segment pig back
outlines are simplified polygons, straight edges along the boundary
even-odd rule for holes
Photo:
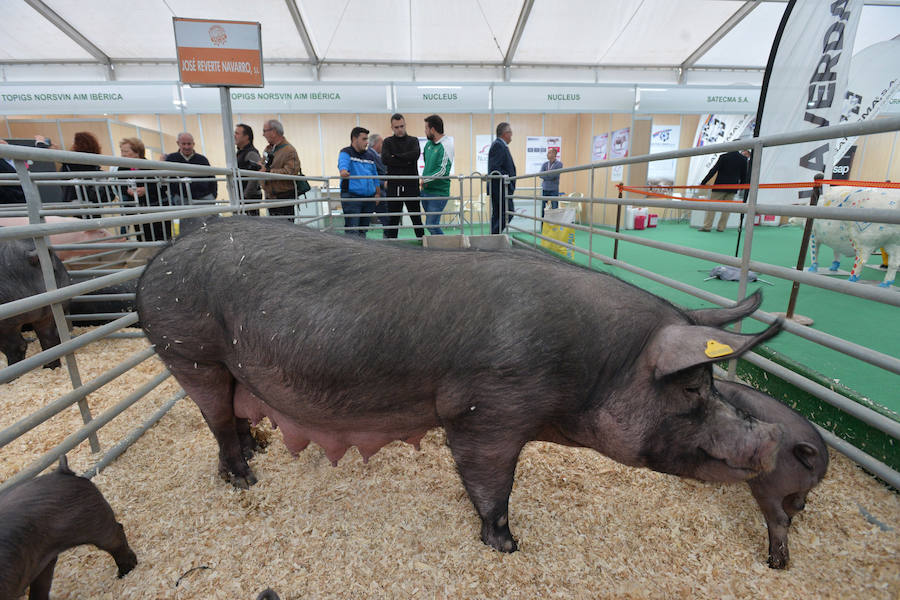
[[[293,387],[316,380],[323,385],[337,375],[361,378],[420,377],[425,387],[442,378],[458,376],[471,380],[478,375],[545,377],[549,385],[565,387],[568,393],[596,376],[597,365],[609,362],[625,364],[639,351],[621,347],[622,337],[647,338],[660,321],[683,318],[670,304],[619,280],[527,252],[481,253],[461,251],[432,251],[362,242],[290,225],[249,218],[217,219],[162,250],[146,269],[138,285],[137,306],[147,335],[161,353],[169,352],[191,360],[218,360],[243,369],[249,364],[275,365]]]

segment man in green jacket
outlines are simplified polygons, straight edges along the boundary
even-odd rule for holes
[[[449,177],[454,156],[454,150],[453,141],[444,135],[444,126],[442,118],[436,114],[425,118],[425,131],[427,140],[424,150],[423,184],[421,193],[423,209],[426,214],[425,224],[431,235],[440,235],[444,233],[439,226],[441,215],[446,205],[450,187],[450,179],[440,179],[440,177]]]

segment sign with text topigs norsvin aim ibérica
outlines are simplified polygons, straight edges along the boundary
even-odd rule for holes
[[[261,30],[259,22],[228,21],[180,18],[174,17],[173,22],[181,83],[196,86],[258,87],[264,86],[262,62]]]

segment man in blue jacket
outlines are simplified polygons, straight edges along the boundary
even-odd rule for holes
[[[341,198],[349,199],[340,201],[344,218],[344,228],[363,227],[363,221],[368,225],[368,217],[375,209],[375,200],[366,200],[366,198],[380,197],[380,183],[373,154],[367,148],[369,130],[361,127],[354,127],[351,132],[351,144],[339,152],[338,167],[341,178]],[[345,234],[366,238],[366,229],[345,229]],[[371,179],[348,179],[352,176],[371,176]]]
[[[515,189],[515,180],[510,181],[507,189],[502,183],[502,178],[495,178],[490,181],[491,210],[491,234],[498,234],[502,232],[512,218],[514,210],[514,203],[511,197]],[[508,122],[502,122],[497,127],[496,133],[497,137],[493,142],[490,148],[488,158],[488,173],[515,176],[517,171],[508,146],[512,138],[512,129]],[[501,216],[501,212],[504,205],[506,209],[506,214]]]

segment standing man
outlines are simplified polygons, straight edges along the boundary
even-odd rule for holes
[[[365,227],[363,218],[368,225],[368,216],[374,209],[374,201],[363,199],[372,198],[380,198],[380,183],[373,155],[368,149],[368,130],[361,127],[354,127],[351,131],[351,144],[340,151],[338,161],[338,167],[341,178],[341,198],[348,198],[341,201],[345,228]],[[344,234],[366,238],[366,229],[345,229]],[[352,176],[370,176],[370,179],[347,179]]]
[[[423,198],[422,203],[426,216],[425,223],[431,235],[440,235],[444,232],[439,226],[441,215],[446,205],[450,187],[450,179],[436,179],[449,176],[454,156],[454,147],[452,141],[444,135],[444,124],[440,116],[432,115],[425,118],[425,133],[428,140],[424,149],[423,185],[421,194]]]
[[[415,236],[421,239],[424,235],[421,218],[421,207],[417,198],[419,191],[417,162],[421,152],[417,138],[407,135],[404,116],[398,113],[391,116],[390,122],[393,135],[384,140],[382,150],[382,159],[387,169],[387,176],[411,176],[411,179],[392,179],[387,181],[388,208],[388,212],[399,214],[388,217],[388,227],[385,231],[385,238],[397,238],[399,229],[394,228],[400,224],[404,203],[415,228]],[[395,198],[403,198],[403,200],[392,200]]]
[[[542,196],[555,198],[551,202],[551,208],[558,208],[559,184],[560,174],[553,174],[549,175],[540,175],[542,182]],[[547,152],[547,160],[542,165],[540,171],[544,172],[563,168],[563,163],[557,159],[558,152],[556,148],[549,148]],[[544,213],[548,200],[543,200],[541,207],[541,218],[544,218]]]
[[[234,137],[236,148],[236,164],[238,169],[256,171],[260,170],[262,163],[261,157],[254,145],[254,134],[252,128],[248,125],[242,123],[235,126]],[[244,201],[256,202],[262,200],[262,193],[258,179],[248,179],[243,187],[242,196]],[[259,216],[259,210],[246,210],[247,215]]]
[[[217,192],[217,185],[216,180],[211,181],[193,181],[189,184],[190,198],[187,197],[187,191],[184,184],[179,184],[172,196],[171,205],[183,205],[198,201],[215,201]],[[165,162],[181,163],[210,166],[208,159],[204,156],[194,151],[195,144],[193,136],[186,132],[182,132],[177,135],[176,141],[179,148],[178,152],[167,154],[165,158]]]
[[[495,178],[490,180],[491,211],[491,234],[499,234],[506,228],[513,215],[514,209],[514,203],[511,197],[515,189],[515,180],[510,181],[508,189],[504,186],[501,178]],[[488,174],[516,176],[516,169],[508,145],[512,138],[512,129],[508,122],[502,122],[497,126],[496,137],[490,148],[488,158]],[[507,215],[503,216],[501,207],[505,207]]]
[[[700,183],[704,185],[716,175],[716,184],[743,184],[749,182],[749,150],[727,152],[721,155],[709,172]],[[715,189],[710,192],[710,199],[719,200],[730,200],[738,189]],[[716,211],[707,211],[703,226],[698,230],[704,232],[710,232]],[[716,228],[719,233],[724,231],[731,213],[721,211]]]
[[[264,151],[265,160],[259,171],[266,173],[293,175],[299,175],[301,171],[301,165],[296,149],[285,139],[283,126],[279,121],[272,119],[265,122],[263,128],[263,134],[268,143]],[[263,187],[267,200],[297,199],[295,181],[285,180],[264,180]],[[296,213],[294,206],[268,208],[269,215],[292,216]]]
[[[377,133],[373,133],[369,135],[368,146],[369,152],[372,153],[378,175],[382,176],[387,174],[386,168],[381,158],[384,137]],[[387,218],[382,214],[387,212],[387,201],[376,201],[374,212],[377,216],[378,222],[382,225],[387,225]],[[386,197],[386,181],[381,179],[380,191],[382,199]],[[376,221],[376,217],[370,217],[370,225],[375,225]]]
[[[14,204],[26,202],[23,189],[20,184],[12,186],[0,186],[0,204]],[[14,162],[10,159],[0,159],[0,173],[16,173]],[[9,144],[6,140],[0,139],[0,144]]]

